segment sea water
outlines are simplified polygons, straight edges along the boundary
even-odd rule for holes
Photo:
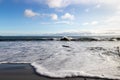
[[[31,65],[35,68],[38,73],[46,76],[53,77],[60,77],[60,78],[76,76],[93,76],[105,78],[120,79],[120,53],[117,47],[120,47],[120,42],[118,41],[4,41],[0,42],[0,63],[31,63]]]

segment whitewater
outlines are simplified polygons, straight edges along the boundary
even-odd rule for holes
[[[114,79],[120,79],[120,52],[118,51],[118,47],[120,47],[120,41],[2,41],[4,42],[0,42],[0,63],[30,63],[36,70],[36,72],[42,75],[48,76],[51,77],[58,77],[60,78],[78,76],[89,76],[94,77],[92,76],[98,77]]]

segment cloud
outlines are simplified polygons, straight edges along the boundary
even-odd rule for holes
[[[98,21],[96,21],[86,22],[81,25],[85,26],[95,26],[94,29],[99,30],[109,30],[107,29],[112,30],[120,30],[120,14],[116,13],[116,14],[111,15],[113,16],[107,16]],[[93,28],[92,27],[92,29],[93,29]]]
[[[67,13],[62,16],[60,17],[63,19],[74,20],[75,19],[74,15],[70,14],[71,13]]]
[[[58,18],[57,14],[52,14],[50,15],[52,20],[58,20]]]
[[[94,21],[90,22],[86,22],[81,25],[85,26],[93,26],[98,25],[99,22],[97,21]]]
[[[103,21],[104,25],[109,26],[111,28],[119,28],[120,30],[119,25],[120,27],[120,15],[115,15],[113,16],[112,16]]]
[[[31,9],[27,9],[24,11],[24,15],[27,17],[33,17],[41,15],[40,14],[32,11]]]
[[[101,21],[100,23],[101,24],[97,26],[99,27],[103,27],[107,29],[117,29],[115,30],[119,29],[120,31],[120,9],[117,9],[116,12],[113,13],[113,15],[104,17]]]
[[[120,0],[15,0],[17,1],[27,3],[33,4],[34,3],[41,4],[45,4],[49,6],[49,8],[63,8],[73,5],[81,5],[79,4],[86,5],[97,5],[96,8],[98,7],[99,9],[100,5],[107,5],[105,6],[109,5],[109,7],[114,7],[119,6],[120,2]]]
[[[54,23],[57,24],[65,24],[70,25],[75,24],[73,22],[69,21],[58,21]]]
[[[103,4],[104,5],[110,5],[110,7],[114,7],[119,6],[120,2],[120,0],[16,0],[14,1],[18,1],[32,4],[33,3],[41,4],[45,4],[49,6],[49,8],[62,8],[72,5],[78,5],[82,4],[87,5],[93,5],[100,4],[96,7],[101,7],[99,5]]]
[[[115,6],[120,4],[120,0],[46,0],[46,4],[51,8],[61,8],[66,7],[70,5],[83,4],[88,5],[95,4],[99,4],[99,5],[95,6],[99,8],[100,7],[100,4],[109,5],[114,5]]]
[[[106,16],[102,17],[101,18],[99,21],[94,20],[96,21],[91,21],[85,22],[81,25],[86,26],[96,26],[91,28],[93,29],[100,30],[109,30],[107,29],[112,30],[120,30],[120,9],[119,8],[115,10],[117,11],[115,12],[111,15],[109,17],[109,15],[105,17]]]
[[[67,21],[55,21],[53,22],[42,22],[39,24],[45,25],[49,25],[54,24],[55,25],[62,24],[69,25],[73,25],[74,23],[75,22]]]
[[[89,25],[89,23],[87,22],[83,23],[82,25],[87,26],[85,25]]]
[[[91,25],[97,25],[98,23],[98,21],[93,21],[92,20]]]
[[[47,18],[49,17],[53,20],[58,20],[58,15],[56,14],[43,14],[45,13],[42,14],[35,12],[30,9],[26,9],[24,12],[24,15],[27,17],[32,17],[39,16],[44,18],[48,17]]]
[[[70,0],[47,0],[46,3],[50,8],[59,8],[68,6],[71,2]]]

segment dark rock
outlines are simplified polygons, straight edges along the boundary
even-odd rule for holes
[[[64,41],[71,41],[73,39],[69,37],[64,37],[59,40]]]

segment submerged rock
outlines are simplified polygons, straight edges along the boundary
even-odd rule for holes
[[[63,45],[61,46],[64,47],[70,48],[69,47],[71,46]]]

